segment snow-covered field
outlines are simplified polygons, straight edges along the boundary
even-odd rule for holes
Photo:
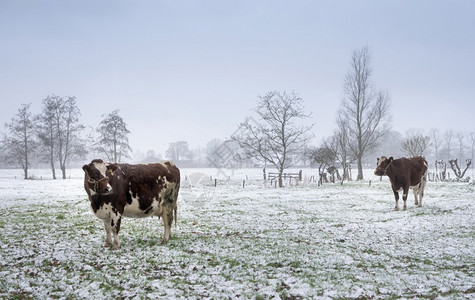
[[[163,227],[159,219],[123,219],[120,234],[121,250],[115,251],[102,248],[105,236],[102,222],[91,213],[82,181],[83,173],[79,170],[70,170],[71,179],[51,181],[48,170],[32,170],[31,174],[44,180],[23,180],[21,170],[0,170],[0,298],[91,298],[95,299],[130,298],[357,298],[396,298],[403,297],[438,298],[475,298],[475,187],[466,183],[428,182],[422,208],[415,207],[411,192],[407,211],[394,211],[393,195],[387,177],[382,182],[368,170],[365,181],[318,186],[314,183],[303,183],[280,189],[264,184],[261,170],[224,170],[215,189],[213,180],[218,171],[210,169],[197,170],[189,169],[182,170],[182,185],[178,205],[178,229],[172,228],[173,238],[167,245],[159,245]],[[304,175],[307,179],[317,172],[304,169]]]

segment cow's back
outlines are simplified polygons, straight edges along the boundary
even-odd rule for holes
[[[164,163],[140,164],[136,165],[126,164],[117,164],[117,168],[113,173],[109,175],[111,184],[116,191],[117,203],[123,203],[124,215],[130,217],[144,217],[152,215],[161,215],[161,206],[165,200],[170,201],[172,196],[177,197],[180,183],[180,173],[178,168],[171,162],[162,162]]]
[[[427,171],[427,163],[424,158],[420,157],[415,157],[408,160],[409,166],[408,166],[410,173],[410,181],[411,181],[410,185],[413,186],[420,183]]]
[[[124,164],[118,164],[118,168],[114,173],[119,172],[117,178],[124,184],[130,187],[133,193],[135,194],[141,191],[149,190],[149,191],[153,190],[155,192],[165,184],[171,182],[179,184],[180,182],[180,173],[178,168],[172,163],[167,161],[162,163],[140,164],[136,165]]]

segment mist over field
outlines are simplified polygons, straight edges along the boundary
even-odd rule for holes
[[[66,2],[54,0],[34,3],[7,0],[0,3],[0,61],[3,67],[0,71],[0,99],[5,104],[0,112],[1,125],[10,121],[22,104],[30,103],[33,116],[41,112],[43,100],[49,96],[76,97],[85,140],[91,144],[98,139],[87,137],[106,115],[118,109],[130,131],[129,142],[133,150],[131,162],[139,162],[147,158],[148,151],[164,158],[171,143],[185,140],[196,156],[204,152],[208,143],[214,139],[226,140],[248,116],[256,117],[253,110],[259,97],[271,91],[293,91],[304,100],[306,113],[311,114],[306,124],[314,124],[312,145],[317,146],[335,130],[338,111],[345,94],[344,84],[354,50],[367,46],[371,54],[371,85],[380,90],[387,91],[391,101],[392,129],[406,138],[408,129],[422,130],[426,136],[435,127],[443,134],[448,130],[466,134],[474,131],[472,119],[475,108],[473,78],[475,43],[471,29],[475,27],[473,15],[474,3],[466,0],[405,2],[351,1],[337,2],[313,1],[290,4],[286,1],[185,1],[181,2],[157,1],[136,3],[109,1]]]

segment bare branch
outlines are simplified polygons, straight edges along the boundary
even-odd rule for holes
[[[303,99],[299,97],[293,92],[289,94],[282,92],[272,91],[263,96],[259,97],[259,101],[255,110],[260,118],[259,123],[251,124],[250,119],[241,125],[246,135],[244,136],[235,136],[231,139],[238,143],[248,158],[259,158],[274,165],[278,169],[281,174],[287,168],[291,167],[299,161],[297,158],[304,148],[305,143],[314,136],[310,133],[313,125],[305,126],[298,126],[297,122],[310,117],[310,114],[306,114],[303,105]],[[278,184],[282,186],[281,179]]]
[[[358,174],[357,179],[363,179],[363,175],[362,160],[366,153],[374,149],[381,138],[390,128],[389,124],[390,118],[389,112],[390,100],[389,96],[386,92],[380,91],[376,92],[372,85],[370,79],[372,71],[370,67],[371,57],[368,48],[366,47],[354,51],[351,59],[350,68],[344,80],[344,97],[339,111],[337,124],[340,132],[345,132],[348,144],[347,148],[357,160],[358,168]]]

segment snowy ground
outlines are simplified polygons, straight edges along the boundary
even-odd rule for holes
[[[104,234],[102,223],[91,213],[82,182],[82,170],[72,170],[70,179],[52,181],[47,170],[33,170],[31,174],[44,180],[23,180],[21,170],[0,170],[0,298],[149,298],[400,298],[475,298],[475,187],[465,183],[428,183],[422,208],[415,207],[411,192],[407,211],[393,211],[394,199],[387,178],[381,182],[368,170],[365,181],[340,184],[326,184],[322,187],[309,183],[278,189],[264,184],[261,170],[224,171],[215,189],[213,179],[217,172],[211,169],[195,170],[182,170],[182,187],[178,204],[178,229],[173,229],[174,238],[165,246],[159,244],[164,227],[158,219],[123,219],[120,236],[122,250],[114,251],[103,248]],[[314,170],[304,170],[306,179],[315,174]]]

